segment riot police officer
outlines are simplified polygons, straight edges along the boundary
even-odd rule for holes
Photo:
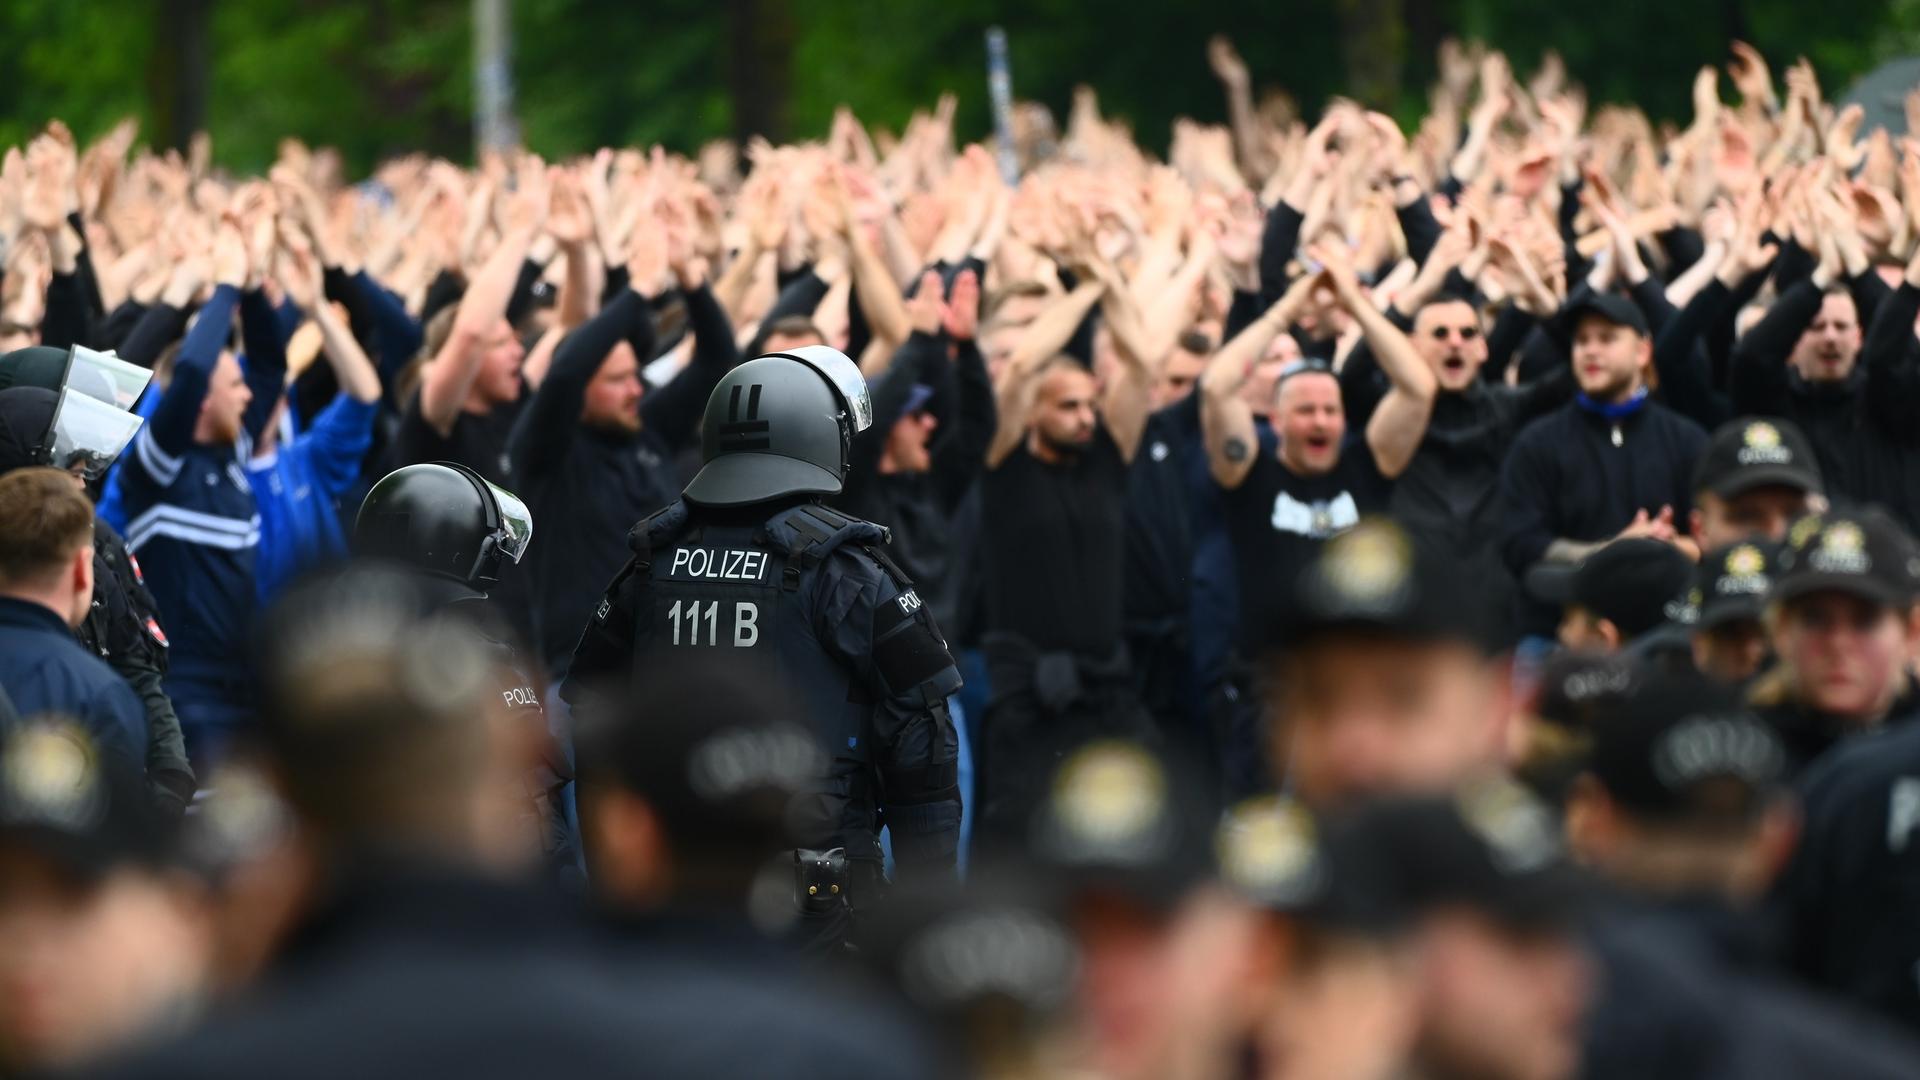
[[[498,689],[506,709],[530,726],[547,733],[547,717],[535,682],[511,643],[507,625],[486,608],[487,585],[497,582],[504,563],[518,563],[532,537],[532,518],[521,500],[462,464],[439,462],[404,466],[375,483],[363,502],[354,526],[356,553],[409,566],[433,604],[466,618],[493,646],[497,668],[507,676]],[[550,738],[543,767],[529,781],[547,855],[558,869],[577,864],[577,850],[562,807],[563,794],[573,775],[563,743]]]
[[[78,347],[66,351],[37,346],[0,355],[0,473],[33,465],[50,465],[70,470],[91,489],[138,429],[141,418],[128,411],[152,375],[110,355]],[[191,799],[198,783],[188,760],[179,720],[161,682],[167,670],[169,644],[138,564],[115,529],[96,516],[94,527],[94,593],[88,613],[75,633],[81,643],[120,674],[140,698],[148,721],[147,785],[156,807],[176,817]]]
[[[888,826],[897,865],[904,876],[952,872],[957,852],[961,802],[956,784],[957,741],[944,701],[961,683],[942,636],[909,580],[886,556],[887,530],[821,505],[843,487],[852,437],[872,424],[867,384],[849,358],[826,346],[810,346],[752,359],[722,378],[708,401],[702,424],[703,466],[677,502],[637,524],[628,536],[632,560],[611,584],[584,632],[562,694],[583,726],[615,708],[647,666],[694,653],[718,660],[739,678],[772,680],[793,688],[800,710],[832,760],[799,830],[807,846],[795,851],[796,891],[810,943],[829,946],[845,937],[859,910],[872,904],[882,879],[879,827]]]

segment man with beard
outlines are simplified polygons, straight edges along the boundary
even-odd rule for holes
[[[150,589],[173,642],[165,688],[176,708],[190,761],[210,769],[246,715],[247,677],[243,662],[246,626],[258,602],[253,562],[260,535],[260,517],[245,471],[254,438],[264,429],[285,377],[285,357],[271,308],[258,284],[265,268],[252,265],[238,226],[228,221],[217,233],[213,253],[215,290],[179,350],[170,381],[148,423],[135,438],[122,470],[127,547],[152,572]],[[244,371],[228,345],[235,309],[240,310],[247,360]]]
[[[1293,577],[1328,539],[1357,525],[1362,514],[1383,508],[1391,481],[1405,469],[1423,435],[1435,392],[1435,379],[1405,335],[1390,323],[1362,291],[1343,252],[1323,251],[1318,255],[1341,302],[1359,324],[1394,385],[1367,426],[1364,439],[1348,443],[1338,381],[1327,367],[1308,360],[1281,373],[1276,391],[1277,454],[1255,454],[1254,416],[1239,391],[1253,358],[1291,322],[1316,285],[1314,279],[1299,280],[1280,301],[1214,358],[1202,380],[1202,421],[1211,473],[1223,490],[1242,597],[1241,654],[1250,659]],[[1258,716],[1248,692],[1232,695],[1215,727],[1230,795],[1258,785]],[[1245,672],[1228,675],[1250,690]]]
[[[1119,365],[1102,387],[1089,369],[1055,349],[1058,338],[1035,327],[1021,337],[998,389],[998,421],[981,486],[987,657],[992,694],[986,715],[983,762],[983,830],[998,839],[1017,833],[1053,767],[1069,747],[1099,734],[1142,734],[1149,723],[1134,691],[1122,630],[1124,514],[1127,470],[1144,431],[1155,373],[1130,333],[1115,333]],[[1111,266],[1095,265],[1093,278],[1039,319],[1044,322],[1098,296],[1111,316],[1125,287]]]
[[[697,343],[724,342],[725,349],[698,348],[691,362],[663,387],[649,393],[639,374],[653,340],[649,297],[642,292],[655,286],[639,276],[602,311],[568,335],[515,428],[509,444],[513,474],[536,519],[543,523],[541,539],[530,547],[530,584],[541,658],[550,681],[559,682],[605,586],[628,560],[627,529],[674,501],[679,491],[675,457],[697,439],[700,413],[715,384],[734,360],[730,325],[709,288],[704,259],[682,258],[674,268]]]
[[[1693,466],[1707,439],[1699,426],[1649,399],[1645,376],[1652,355],[1646,320],[1632,303],[1612,295],[1596,294],[1577,301],[1565,315],[1573,322],[1572,365],[1579,391],[1572,401],[1523,429],[1502,469],[1501,492],[1508,522],[1501,545],[1509,570],[1519,576],[1539,562],[1573,564],[1615,538],[1648,537],[1674,543],[1678,526],[1689,519]],[[1530,603],[1520,612],[1524,633],[1550,635],[1554,612]]]
[[[1827,267],[1817,267],[1812,277],[1785,289],[1764,318],[1747,333],[1735,351],[1731,380],[1732,403],[1738,412],[1790,419],[1804,429],[1813,444],[1821,471],[1835,492],[1861,502],[1879,502],[1895,512],[1909,529],[1920,525],[1920,470],[1910,465],[1916,444],[1912,419],[1920,402],[1920,378],[1915,375],[1913,326],[1920,311],[1920,258],[1909,264],[1899,288],[1881,302],[1863,342],[1860,308],[1845,284],[1825,280]]]

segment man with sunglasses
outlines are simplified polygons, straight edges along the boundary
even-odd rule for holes
[[[1446,554],[1474,585],[1470,593],[1490,624],[1508,619],[1516,584],[1501,559],[1498,542],[1505,518],[1498,494],[1502,462],[1523,425],[1566,401],[1573,389],[1569,367],[1551,376],[1513,387],[1480,376],[1490,356],[1488,334],[1474,305],[1461,294],[1442,291],[1423,300],[1406,324],[1413,347],[1434,376],[1438,389],[1425,435],[1405,472],[1396,481],[1388,509],[1413,534]],[[1343,397],[1350,416],[1369,417],[1389,385],[1367,349],[1355,349],[1341,375]],[[1532,314],[1519,312],[1530,324]],[[1388,318],[1403,318],[1393,310]]]
[[[1250,657],[1297,573],[1329,539],[1356,525],[1363,514],[1384,510],[1393,480],[1406,469],[1425,433],[1437,388],[1436,378],[1406,335],[1391,323],[1362,290],[1344,250],[1315,250],[1325,272],[1297,280],[1281,300],[1214,356],[1201,380],[1203,430],[1211,474],[1225,491],[1225,511],[1241,585],[1241,656]],[[1253,363],[1293,321],[1317,283],[1330,283],[1393,383],[1358,440],[1348,438],[1338,379],[1325,363],[1309,359],[1284,369],[1277,380],[1274,424],[1279,444],[1275,455],[1258,453],[1252,410],[1239,391]],[[1235,663],[1216,713],[1215,734],[1229,795],[1263,786],[1259,710],[1252,700],[1250,673]]]

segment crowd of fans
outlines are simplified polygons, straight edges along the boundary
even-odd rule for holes
[[[1039,105],[1014,110],[1015,180],[984,146],[955,147],[952,98],[885,134],[842,109],[823,143],[484,156],[476,168],[405,156],[352,183],[336,155],[289,140],[264,178],[222,174],[201,138],[187,156],[138,149],[130,122],[83,148],[58,120],[0,165],[0,1072],[100,1066],[116,1075],[503,1074],[1449,1077],[1920,1076],[1920,725],[1920,330],[1920,146],[1830,102],[1804,59],[1774,78],[1752,47],[1698,73],[1685,127],[1588,100],[1553,56],[1522,83],[1501,54],[1449,44],[1418,129],[1340,99],[1309,123],[1282,94],[1259,101],[1231,44],[1213,42],[1229,124],[1177,123],[1162,162],[1080,90],[1062,127]],[[786,899],[759,872],[809,774],[780,695],[704,660],[654,674],[618,732],[574,733],[559,688],[639,524],[676,501],[700,462],[709,395],[741,360],[815,344],[841,350],[868,378],[874,416],[833,507],[880,525],[967,677],[950,706],[961,743],[966,881],[901,879],[860,917],[848,957],[799,961],[774,945]],[[529,683],[495,702],[488,646],[422,620],[407,580],[345,562],[362,496],[386,473],[419,462],[456,462],[526,504],[533,535],[489,599]],[[536,760],[554,801],[539,827],[526,795]]]

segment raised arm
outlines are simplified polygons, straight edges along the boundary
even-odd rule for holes
[[[1236,489],[1251,471],[1258,443],[1252,407],[1245,401],[1241,391],[1251,371],[1275,338],[1286,331],[1317,279],[1315,275],[1301,275],[1278,302],[1265,311],[1214,355],[1200,378],[1201,426],[1211,475],[1225,489]]]
[[[1418,355],[1408,337],[1379,310],[1360,286],[1346,248],[1334,245],[1315,249],[1315,258],[1325,266],[1340,302],[1359,325],[1369,347],[1391,385],[1366,426],[1365,437],[1381,474],[1391,479],[1400,475],[1411,461],[1425,435],[1437,390],[1437,379],[1428,364]]]
[[[1025,436],[1032,409],[1037,374],[1047,361],[1060,353],[1105,290],[1105,286],[1096,280],[1082,283],[1039,315],[1026,329],[996,387],[997,426],[987,452],[988,468],[997,468]]]
[[[485,343],[504,318],[530,244],[544,222],[548,207],[548,182],[544,169],[522,169],[520,189],[510,196],[506,211],[506,230],[460,300],[448,338],[424,371],[420,394],[421,419],[443,436],[449,433],[485,358]]]
[[[1102,312],[1112,332],[1119,367],[1108,375],[1101,393],[1102,420],[1125,461],[1130,463],[1142,437],[1151,408],[1152,387],[1165,351],[1157,350],[1149,339],[1142,315],[1115,268],[1103,260],[1094,264],[1094,276],[1106,287],[1101,299]]]
[[[170,382],[157,407],[138,437],[139,456],[163,487],[178,469],[177,457],[189,447],[214,368],[231,332],[233,317],[247,273],[247,252],[237,226],[230,221],[221,223],[215,234],[213,265],[216,288],[183,343],[174,364]],[[158,450],[160,455],[150,456],[148,450]]]

